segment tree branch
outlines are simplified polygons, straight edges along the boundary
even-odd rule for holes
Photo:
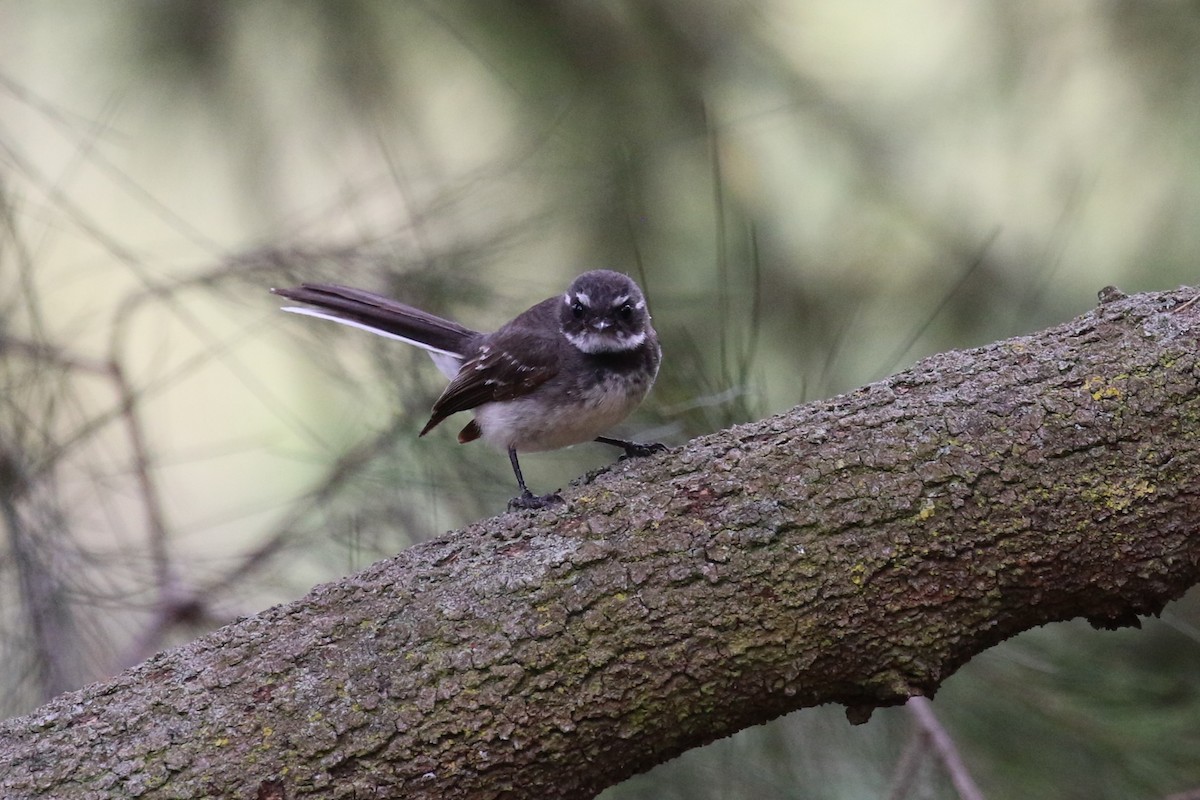
[[[1110,292],[1098,309],[1058,328],[974,350],[943,354],[855,392],[696,440],[673,454],[616,467],[567,493],[566,508],[500,516],[404,552],[298,600],[232,625],[0,726],[0,796],[78,797],[582,797],[703,743],[799,708],[838,701],[860,720],[874,708],[929,694],[973,655],[1027,628],[1082,615],[1102,626],[1134,624],[1200,580],[1200,373],[1196,358],[1200,313],[1193,289],[1125,298]]]

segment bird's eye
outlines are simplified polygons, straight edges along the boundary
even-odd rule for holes
[[[571,311],[574,318],[579,319],[585,315],[586,308],[582,302],[577,299],[571,303]]]
[[[617,313],[618,317],[623,321],[627,322],[632,320],[634,315],[634,308],[630,303],[626,303],[618,308]]]

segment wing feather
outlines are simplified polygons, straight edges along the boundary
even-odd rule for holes
[[[457,374],[434,404],[430,418],[420,435],[425,434],[450,415],[475,408],[486,403],[505,401],[528,395],[558,373],[559,367],[556,351],[556,341],[537,331],[521,327],[505,327],[488,339],[474,355],[465,361]],[[557,336],[557,329],[551,329],[551,336]]]

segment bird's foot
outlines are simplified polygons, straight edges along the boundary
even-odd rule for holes
[[[656,453],[667,452],[669,448],[661,443],[645,443],[625,442],[623,445],[625,451],[624,455],[620,456],[619,460],[624,460],[637,457],[646,457]]]
[[[539,496],[534,495],[526,489],[522,494],[511,499],[508,504],[508,510],[537,510],[563,504],[565,502],[557,492]]]

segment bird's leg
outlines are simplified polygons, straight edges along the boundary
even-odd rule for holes
[[[594,441],[622,448],[625,451],[620,460],[636,457],[644,457],[656,453],[665,452],[669,449],[661,443],[638,443],[609,437],[599,436]]]
[[[520,509],[539,509],[564,503],[559,493],[551,493],[540,496],[533,495],[527,487],[520,468],[515,448],[509,446],[508,453],[521,493],[518,497],[511,499],[508,504],[509,510]]]

